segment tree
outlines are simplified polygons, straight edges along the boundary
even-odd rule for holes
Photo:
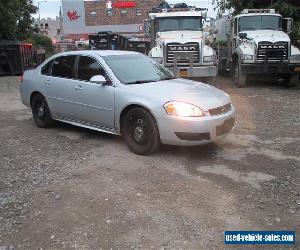
[[[16,40],[14,39],[22,40],[27,38],[32,31],[33,27],[32,28],[33,21],[32,14],[36,13],[37,7],[33,5],[33,0],[9,0],[5,1],[1,0],[0,3],[0,39],[11,40]]]

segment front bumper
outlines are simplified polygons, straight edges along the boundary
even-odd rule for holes
[[[262,63],[256,63],[242,64],[241,67],[242,67],[242,71],[248,74],[253,74],[268,73],[273,74],[278,73],[287,74],[300,73],[300,64],[293,64],[281,62],[266,62]]]
[[[181,117],[169,115],[165,115],[158,120],[158,124],[160,133],[160,139],[163,144],[186,146],[192,146],[201,145],[213,142],[218,140],[222,138],[228,134],[232,130],[234,122],[235,116],[235,109],[233,106],[230,111],[226,113],[221,115],[200,117],[201,118],[193,117]]]
[[[217,74],[217,67],[214,65],[207,65],[209,66],[193,67],[170,67],[166,66],[169,70],[173,72],[176,76],[181,77],[215,77]]]

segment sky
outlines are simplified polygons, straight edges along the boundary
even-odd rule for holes
[[[40,4],[40,12],[41,18],[53,17],[51,18],[53,18],[59,15],[59,11],[61,3],[61,0],[47,0],[47,2],[44,2]],[[209,17],[213,17],[217,15],[216,14],[213,10],[213,8],[212,3],[211,5],[212,0],[168,0],[169,3],[184,2],[185,2],[189,5],[194,5],[200,7],[207,7],[207,5],[209,9],[208,14]],[[34,4],[37,6],[38,2],[42,2],[44,0],[33,0]],[[37,14],[33,16],[37,19],[38,15],[39,14]],[[73,0],[76,1],[80,1],[78,0]]]

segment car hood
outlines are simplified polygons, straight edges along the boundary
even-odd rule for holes
[[[230,102],[229,95],[222,91],[210,85],[195,81],[178,78],[170,80],[130,85],[130,86],[135,92],[138,95],[158,101],[163,105],[165,103],[169,101],[180,101],[190,103],[198,106],[204,110],[207,110],[211,108],[215,108],[226,104]]]

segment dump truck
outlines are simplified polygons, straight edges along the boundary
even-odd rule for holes
[[[216,49],[218,56],[218,66],[219,70],[226,70],[231,72],[234,82],[237,87],[245,87],[250,76],[268,76],[284,80],[287,86],[293,86],[299,83],[298,79],[300,71],[300,50],[291,44],[289,34],[292,29],[292,18],[284,18],[273,9],[245,9],[240,14],[235,16],[227,15],[218,17],[215,22],[214,33],[217,44],[222,44]]]
[[[206,44],[203,32],[203,24],[207,14],[207,9],[191,7],[183,8],[175,8],[154,8],[149,13],[149,19],[144,20],[144,28],[145,34],[150,38],[150,47],[149,56],[166,67],[179,77],[187,77],[191,78],[195,77],[206,78],[214,78],[217,73],[217,66],[216,53],[211,47]]]

